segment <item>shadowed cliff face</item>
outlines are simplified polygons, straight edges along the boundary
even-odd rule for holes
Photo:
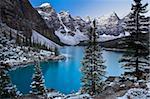
[[[33,8],[28,0],[1,0],[0,7],[0,18],[2,22],[7,24],[9,27],[19,30],[25,31],[24,34],[25,35],[29,37],[33,34],[32,33],[31,30],[33,29],[40,33],[51,40],[61,45],[61,44],[58,37],[54,34],[54,30],[53,28],[49,28],[38,12]]]

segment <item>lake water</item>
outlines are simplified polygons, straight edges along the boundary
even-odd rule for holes
[[[68,94],[72,92],[76,92],[80,89],[81,85],[81,80],[80,82],[81,77],[81,73],[80,69],[81,65],[80,61],[82,60],[84,52],[84,47],[80,47],[76,46],[77,47],[65,47],[61,49],[60,48],[61,53],[68,55],[71,58],[68,58],[64,61],[53,62],[51,61],[47,62],[43,62],[42,61],[41,66],[45,80],[45,84],[47,88],[52,88],[57,90],[61,92],[61,93]],[[22,93],[29,93],[30,89],[30,85],[32,81],[32,74],[34,73],[33,66],[34,65],[30,65],[30,66],[22,68],[20,68],[10,72],[10,74],[12,81]],[[121,69],[121,64],[118,63],[119,58],[121,57],[122,53],[107,51],[103,51],[103,56],[105,61],[106,60],[105,64],[107,67],[106,72],[107,70],[107,76],[111,75],[114,76],[120,76],[123,71],[122,67]]]

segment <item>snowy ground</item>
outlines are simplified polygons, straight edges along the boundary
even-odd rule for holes
[[[31,36],[33,42],[34,41],[36,43],[37,43],[47,46],[48,48],[57,47],[61,47],[59,45],[53,42],[39,33],[34,30],[32,32],[32,38]]]
[[[17,31],[8,27],[7,25],[1,23],[0,25],[4,28],[1,28],[3,29],[1,30],[6,32],[6,38],[3,33],[0,33],[0,62],[8,63],[12,66],[16,66],[14,67],[20,66],[24,66],[26,65],[34,62],[34,59],[38,59],[37,58],[41,60],[41,61],[52,60],[62,59],[65,57],[61,55],[59,56],[55,56],[55,52],[48,51],[44,50],[36,49],[31,47],[19,46],[16,44],[16,39],[15,41]],[[32,40],[35,39],[40,42],[35,42],[38,43],[46,44],[47,47],[58,47],[56,48],[60,47],[60,46],[46,38],[35,31],[33,30]],[[14,39],[10,40],[9,35],[10,29],[12,30],[12,34],[13,38]],[[22,37],[24,36],[22,34],[18,34]]]
[[[87,37],[81,33],[80,32],[75,34],[76,35],[72,36],[68,34],[68,35],[60,33],[60,31],[55,31],[55,35],[57,35],[59,37],[60,41],[64,43],[64,44],[71,45],[76,45],[80,43],[80,41],[88,40],[87,39]]]
[[[76,45],[80,43],[80,41],[82,41],[87,40],[87,36],[78,29],[78,27],[74,27],[76,28],[76,32],[74,32],[67,28],[64,24],[62,20],[60,15],[58,14],[57,13],[60,22],[64,29],[65,32],[67,32],[63,34],[62,35],[61,30],[62,29],[55,31],[55,35],[57,35],[62,43],[69,45]],[[68,33],[71,32],[74,34],[73,36]],[[66,14],[68,13],[63,13]]]
[[[92,99],[90,95],[88,94],[81,94],[77,93],[66,95],[60,94],[62,93],[54,92],[50,92],[49,94],[48,92],[48,97],[54,99]]]
[[[44,50],[36,50],[30,47],[25,47],[23,46],[21,47],[14,44],[15,42],[14,40],[10,41],[5,37],[1,37],[0,40],[0,45],[1,47],[0,52],[1,62],[9,63],[9,64],[14,66],[15,64],[15,66],[20,65],[31,63],[35,60],[32,59],[36,59],[39,58],[40,60],[44,60],[49,59],[55,56],[54,54],[56,53]]]
[[[147,90],[146,89],[134,88],[129,90],[128,91],[123,97],[118,97],[118,99],[150,99],[150,98],[146,97],[148,96]]]
[[[146,83],[148,84],[147,85],[148,89],[137,88],[133,88],[127,91],[127,92],[124,96],[120,97],[117,98],[120,99],[150,99],[150,81]]]

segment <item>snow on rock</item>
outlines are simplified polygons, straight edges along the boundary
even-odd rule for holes
[[[59,12],[61,13],[56,13],[56,12],[50,5],[50,4],[45,3],[41,5],[37,10],[41,16],[45,19],[45,21],[48,25],[49,27],[54,28],[56,35],[60,38],[61,42],[62,42],[68,45],[76,45],[80,43],[80,41],[86,41],[87,39],[87,33],[90,26],[90,18],[86,18],[88,19],[87,21],[84,19],[78,16],[76,17],[72,17],[72,15],[68,13],[70,12],[64,11]],[[110,14],[109,15],[96,18],[97,26],[97,31],[100,36],[100,40],[98,41],[105,41],[114,39],[124,37],[122,36],[126,36],[124,29],[122,25],[124,21],[120,19],[116,13],[114,12]],[[45,8],[44,6],[50,6],[50,7]],[[59,32],[61,33],[58,33]],[[72,36],[73,35],[75,36]]]
[[[40,50],[40,54],[44,56],[48,56],[52,54],[53,55],[56,53],[44,50]]]
[[[9,26],[3,23],[0,23],[1,30],[2,31],[0,32],[5,31],[5,32],[8,36],[10,33],[10,29],[12,33],[12,37],[16,38],[18,32],[19,34],[18,35],[23,38],[24,38],[23,33],[22,35],[22,31],[19,31],[9,27]]]
[[[70,31],[64,24],[61,18],[60,14],[57,14],[60,22],[61,24],[64,28],[67,33],[66,34]],[[65,12],[64,16],[67,15]]]
[[[55,47],[61,47],[59,45],[50,40],[39,33],[34,30],[32,30],[32,38],[31,36],[32,42],[37,43],[39,43],[48,47],[48,48]]]
[[[110,35],[102,34],[104,35],[99,35],[99,37],[98,41],[107,41],[119,38],[125,37],[125,35],[123,34],[121,34],[117,36]]]
[[[48,98],[57,99],[65,99],[63,98],[64,96],[65,95],[58,93],[60,92],[49,92],[47,95]]]
[[[75,27],[76,32],[75,30],[75,32],[70,30],[70,29],[67,28],[67,25],[66,27],[61,18],[63,15],[63,17],[65,16],[69,16],[70,15],[66,12],[62,12],[60,17],[60,14],[57,14],[60,22],[63,27],[65,31],[65,32],[63,35],[60,30],[55,31],[55,35],[57,35],[61,41],[62,42],[65,44],[70,45],[76,45],[80,43],[80,41],[82,41],[87,40],[87,36],[82,33],[78,28],[79,27]],[[70,32],[75,35],[72,36],[70,33],[69,35],[69,33]]]
[[[80,43],[78,39],[77,41],[73,36],[67,35],[65,35],[59,32],[55,31],[55,35],[57,35],[59,37],[60,41],[64,43],[64,44],[71,45],[76,45]]]
[[[59,31],[55,31],[55,35],[57,35],[59,37],[60,41],[64,43],[64,44],[71,45],[76,45],[80,43],[80,41],[87,40],[87,37],[80,32],[78,30],[78,34],[77,32],[74,36],[63,34]]]
[[[76,93],[78,94],[73,94],[69,95],[66,97],[64,98],[67,99],[92,99],[90,95],[88,94],[80,94]]]
[[[43,3],[43,4],[39,6],[41,7],[50,7],[52,6],[48,3]]]
[[[57,99],[92,99],[90,95],[88,94],[81,94],[77,93],[66,95],[64,95],[58,92],[50,92],[47,94],[48,98]]]
[[[147,84],[148,90],[148,95],[150,99],[150,80]]]
[[[128,91],[124,96],[120,97],[118,97],[118,99],[150,99],[150,97],[148,98],[148,91],[145,89],[135,88],[133,88],[129,90]]]
[[[61,55],[61,57],[55,56],[55,52],[47,51],[25,46],[19,46],[15,44],[15,39],[10,40],[9,38],[5,37],[3,33],[0,33],[0,62],[2,62],[10,64],[10,65],[14,67],[11,68],[14,68],[22,66],[26,66],[26,65],[34,62],[34,59],[38,58],[42,61],[52,60],[56,57],[57,57],[58,60],[64,58],[64,56],[62,57]],[[51,45],[59,47],[59,46],[46,38],[34,31],[32,38],[33,37],[34,37],[40,41],[42,44],[42,42],[46,42],[45,45],[46,43],[49,47]]]

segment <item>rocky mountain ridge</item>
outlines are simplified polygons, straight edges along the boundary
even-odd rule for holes
[[[73,17],[70,13],[65,11],[61,11],[60,13],[57,13],[53,7],[48,3],[45,3],[40,6],[36,8],[35,8],[38,12],[43,18],[47,24],[50,28],[54,28],[55,32],[56,35],[60,38],[61,42],[62,42],[69,45],[76,45],[78,42],[83,41],[88,39],[86,34],[87,34],[88,31],[91,24],[90,20],[90,16],[87,20],[82,18],[79,16]],[[114,12],[107,16],[103,16],[96,18],[95,19],[97,23],[98,32],[103,38],[101,39],[105,40],[104,39],[108,40],[112,38],[112,39],[121,35],[121,36],[125,35],[125,32],[123,27],[124,23],[124,18],[122,19],[121,20],[115,12]],[[71,41],[70,39],[74,40],[75,41],[74,44],[67,43],[66,40]],[[81,35],[83,36],[83,40],[80,36],[80,39],[76,39],[76,35]]]
[[[2,23],[7,23],[5,24],[12,28],[19,31],[23,31],[23,36],[25,36],[29,39],[32,35],[32,30],[34,30],[38,32],[42,35],[55,42],[60,45],[62,44],[59,39],[54,33],[54,29],[53,28],[49,28],[41,16],[32,6],[28,0],[1,0],[0,7],[0,19]]]

